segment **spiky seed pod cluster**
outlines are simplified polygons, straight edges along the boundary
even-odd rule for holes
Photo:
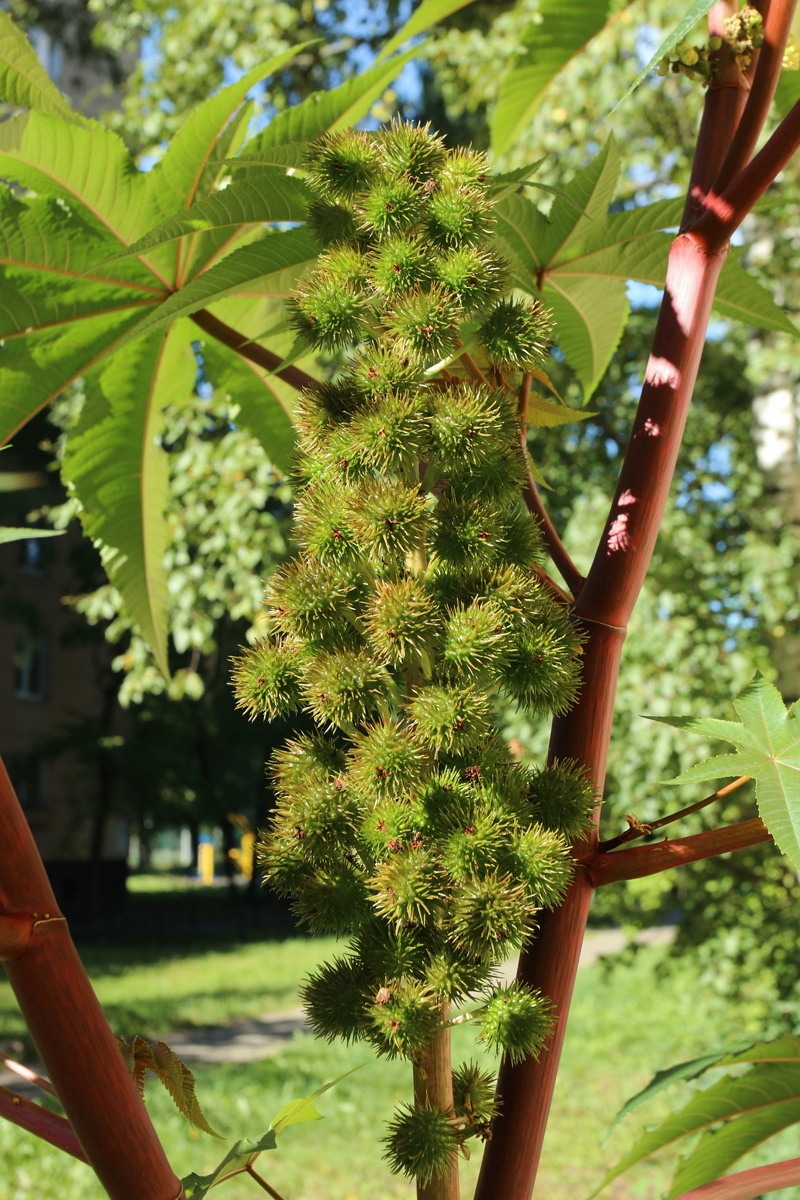
[[[300,398],[297,530],[302,553],[273,576],[268,589],[267,640],[237,660],[234,676],[240,705],[250,714],[282,715],[299,706],[313,714],[319,733],[291,741],[272,761],[278,807],[258,850],[270,880],[314,931],[350,935],[350,950],[309,979],[303,996],[311,1022],[322,1036],[367,1039],[382,1053],[417,1059],[438,1035],[449,1003],[471,999],[483,1040],[502,1051],[534,1054],[549,1030],[548,1003],[526,989],[497,989],[493,969],[533,934],[537,909],[560,903],[572,874],[567,838],[583,827],[591,791],[570,764],[533,776],[513,760],[499,732],[492,697],[498,690],[539,715],[565,711],[576,697],[580,647],[567,615],[536,579],[539,531],[520,500],[521,463],[514,374],[543,360],[550,320],[537,304],[502,298],[503,268],[491,245],[492,212],[486,162],[471,150],[450,151],[426,129],[398,124],[380,134],[329,134],[312,150],[307,169],[314,196],[308,218],[327,251],[293,299],[294,320],[311,345],[337,352],[343,365],[335,379]],[[392,1165],[424,1181],[447,1170],[459,1143],[491,1120],[490,1083],[467,1067],[456,1069],[457,1112],[419,1104],[398,1115],[388,1142]],[[465,379],[457,360],[444,381],[436,365],[468,339],[485,367],[487,382]]]

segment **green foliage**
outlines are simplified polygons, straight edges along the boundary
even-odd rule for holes
[[[533,815],[530,777],[515,764],[499,736],[491,695],[501,687],[535,713],[563,711],[576,695],[578,641],[562,606],[549,598],[533,572],[540,548],[536,526],[519,502],[519,437],[511,390],[520,386],[518,371],[541,363],[550,322],[538,303],[506,299],[493,287],[467,305],[439,278],[410,273],[405,288],[386,286],[387,254],[410,264],[416,245],[427,247],[429,262],[463,247],[483,255],[491,219],[485,162],[465,151],[449,152],[424,128],[396,125],[381,134],[324,138],[307,163],[316,202],[347,204],[350,227],[292,298],[301,336],[336,350],[343,365],[332,383],[304,395],[301,407],[299,527],[301,554],[273,575],[268,592],[270,641],[245,653],[235,669],[239,702],[250,712],[286,711],[290,685],[325,736],[295,741],[275,757],[278,811],[259,848],[269,876],[313,930],[350,934],[352,951],[310,980],[304,995],[313,1025],[325,1036],[368,1039],[385,1055],[417,1058],[442,1031],[442,1014],[450,1002],[482,996],[475,1018],[488,1045],[517,1054],[537,1050],[549,1027],[546,1002],[526,991],[497,989],[492,970],[531,935],[536,908],[558,903],[571,877],[572,864],[559,828],[545,829]],[[425,1180],[457,1145],[445,1108],[417,1105],[398,1117],[389,1141],[392,1164]],[[503,369],[505,384],[473,383],[457,354],[475,312],[487,353]],[[585,808],[585,785],[573,771],[558,768],[568,827]],[[448,380],[436,380],[434,368],[444,352],[454,356]],[[357,305],[358,321],[343,318],[342,297]],[[285,657],[285,677],[274,665]]]
[[[777,689],[760,675],[732,702],[740,719],[739,723],[712,718],[659,718],[667,723],[719,740],[731,742],[737,749],[736,754],[717,755],[688,769],[673,782],[680,783],[746,775],[755,779],[759,813],[781,851],[800,868],[800,737],[797,731],[796,704],[787,710]]]
[[[601,1188],[628,1168],[660,1149],[684,1138],[693,1138],[675,1173],[665,1196],[669,1200],[721,1177],[731,1165],[764,1140],[800,1121],[800,1038],[785,1035],[774,1041],[757,1043],[746,1048],[717,1052],[659,1073],[649,1086],[630,1101],[616,1120],[678,1079],[691,1080],[715,1068],[731,1067],[735,1069],[695,1093],[685,1105],[657,1125],[647,1129],[627,1154],[605,1174]],[[744,1072],[735,1068],[748,1067]]]

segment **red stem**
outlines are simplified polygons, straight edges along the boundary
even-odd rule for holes
[[[710,251],[716,246],[722,248],[780,172],[790,161],[800,145],[800,101],[790,111],[760,151],[740,173],[722,195],[711,194],[706,198],[704,214],[693,227],[693,232],[704,239]]]
[[[775,94],[797,0],[771,0],[764,21],[764,41],[759,51],[750,93],[740,122],[730,143],[727,154],[714,184],[714,190],[717,195],[723,192],[750,161]]]
[[[749,820],[679,839],[669,840],[607,852],[599,852],[590,854],[579,860],[592,887],[598,887],[625,880],[644,877],[672,868],[771,840],[771,835],[759,818]]]
[[[300,369],[291,365],[279,370],[282,358],[259,344],[250,340],[206,310],[201,309],[191,314],[191,320],[204,331],[245,358],[272,373],[298,390],[318,387],[318,381]]]
[[[800,1184],[800,1157],[755,1168],[726,1176],[681,1195],[677,1200],[745,1200],[778,1190]]]
[[[622,639],[648,569],[668,496],[702,353],[715,287],[728,248],[718,218],[713,229],[699,227],[712,216],[708,211],[692,229],[679,235],[671,247],[665,290],[637,414],[608,521],[588,576],[576,600],[575,617],[589,634],[584,650],[584,680],[578,706],[554,723],[549,759],[575,758],[596,783],[599,795],[604,782]],[[555,1032],[540,1059],[513,1066],[504,1060],[498,1087],[502,1110],[484,1155],[475,1200],[529,1200],[536,1177],[592,891],[588,873],[580,870],[562,907],[543,914],[537,937],[520,959],[518,978],[551,998],[559,1015]],[[760,170],[779,162],[794,130],[776,133],[765,149],[734,185],[742,199],[739,221],[767,185],[752,173],[742,190],[741,181],[761,158]],[[574,848],[578,854],[592,854],[597,844],[596,828],[584,846]],[[721,104],[719,89],[707,95],[706,105]]]
[[[685,230],[703,211],[703,202],[714,184],[729,145],[737,130],[750,90],[750,83],[740,69],[730,48],[725,43],[714,59],[714,75],[707,94],[698,135],[681,227]],[[710,37],[724,37],[724,20],[736,12],[738,5],[736,0],[719,0],[708,14],[708,32]]]
[[[518,409],[520,420],[520,444],[525,465],[526,482],[523,488],[523,496],[529,511],[538,519],[542,539],[549,555],[574,597],[578,594],[585,580],[574,564],[550,519],[542,501],[531,469],[527,441],[527,411],[532,382],[532,375],[526,372],[519,397]]]
[[[83,1162],[89,1162],[68,1121],[64,1118],[18,1095],[4,1087],[0,1087],[0,1116]]]
[[[58,908],[36,846],[2,761],[0,761],[0,913],[0,955],[34,1043],[85,1155],[112,1200],[176,1200],[184,1195],[180,1182],[171,1169],[138,1092],[79,959],[65,921]]]

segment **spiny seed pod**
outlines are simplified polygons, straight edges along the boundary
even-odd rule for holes
[[[365,1036],[368,1025],[368,1018],[365,1011],[362,1024],[354,1024],[353,1017],[364,1010],[370,979],[363,965],[357,958],[336,958],[330,963],[323,965],[302,984],[300,991],[301,999],[311,1026],[317,1035],[331,1041],[339,1037],[349,1042]]]
[[[494,1072],[483,1070],[475,1063],[467,1062],[453,1070],[453,1090],[455,1113],[459,1116],[464,1116],[472,1126],[491,1121],[498,1112],[498,1104],[495,1092],[496,1082]]]
[[[580,769],[576,763],[570,760],[554,761],[547,769],[534,771],[530,780],[529,797],[532,817],[545,828],[558,832],[569,840],[573,840],[588,832],[592,825],[594,810],[597,804],[597,793],[595,785]]]
[[[519,983],[515,983],[506,988],[500,988],[488,1001],[480,1018],[481,1028],[478,1039],[498,1050],[505,1052],[514,1063],[526,1057],[537,1057],[553,1028],[554,1020],[551,1002],[536,992]]]
[[[264,642],[258,644],[251,653],[233,660],[233,682],[239,708],[243,709],[251,719],[259,715],[273,719],[296,711],[300,703],[299,677],[295,651],[276,642]]]
[[[393,1170],[414,1179],[423,1186],[427,1186],[433,1179],[445,1176],[456,1158],[458,1146],[453,1128],[446,1114],[432,1105],[401,1107],[389,1126],[389,1133],[386,1139],[387,1157]]]
[[[496,988],[495,969],[534,934],[536,911],[559,901],[573,870],[564,838],[583,825],[588,807],[585,784],[570,770],[533,774],[514,762],[502,734],[492,698],[497,691],[535,713],[563,712],[576,694],[580,640],[564,610],[543,590],[534,570],[543,552],[537,523],[524,506],[519,487],[525,472],[517,407],[522,371],[541,365],[550,329],[548,314],[536,302],[503,296],[505,269],[491,243],[492,192],[486,159],[472,150],[451,151],[426,128],[397,124],[385,131],[328,134],[311,148],[304,168],[312,196],[307,221],[324,250],[291,299],[292,318],[308,344],[331,355],[333,378],[299,396],[296,531],[301,553],[275,573],[267,591],[266,642],[244,653],[234,668],[241,706],[270,716],[300,705],[319,731],[290,742],[272,761],[277,802],[270,829],[259,835],[258,853],[270,881],[312,931],[349,938],[348,954],[313,975],[303,994],[312,1024],[325,1037],[365,1038],[383,1053],[414,1059],[420,1079],[439,1039],[448,1039],[447,1005],[458,1000],[479,1006],[481,1038],[516,1057],[537,1051],[549,1026],[547,1002],[523,989]],[[398,1114],[388,1142],[391,1163],[424,1183],[449,1170],[465,1137],[485,1134],[493,1113],[487,1076],[469,1065],[456,1075],[456,1097],[441,1078],[426,1102]]]

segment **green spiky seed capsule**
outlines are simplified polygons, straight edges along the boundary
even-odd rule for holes
[[[386,1140],[387,1157],[393,1170],[414,1179],[424,1187],[434,1179],[446,1175],[457,1155],[457,1144],[453,1130],[445,1113],[431,1105],[400,1108],[389,1127],[389,1134]]]
[[[272,760],[276,805],[270,828],[259,836],[258,854],[270,881],[313,932],[349,938],[347,955],[320,969],[306,984],[303,998],[313,1026],[324,1037],[368,1040],[381,1053],[414,1061],[418,1104],[397,1114],[387,1143],[390,1163],[424,1184],[452,1170],[458,1146],[469,1136],[485,1136],[494,1112],[491,1080],[472,1065],[457,1071],[452,1082],[427,1071],[440,1040],[449,1038],[449,1004],[468,1001],[485,1042],[516,1057],[537,1052],[551,1024],[547,1001],[521,988],[496,989],[494,971],[535,933],[537,910],[559,903],[572,875],[566,839],[583,829],[590,804],[586,783],[569,766],[535,774],[514,762],[500,729],[494,694],[522,705],[534,716],[566,711],[578,691],[580,639],[566,612],[536,578],[542,539],[519,494],[525,471],[517,404],[522,372],[542,365],[550,329],[549,316],[538,303],[503,297],[505,267],[490,243],[493,199],[485,157],[471,150],[450,150],[425,127],[398,124],[378,133],[326,134],[308,152],[309,225],[324,251],[291,300],[293,320],[308,344],[330,355],[332,379],[302,393],[297,403],[296,534],[301,552],[275,573],[267,588],[266,642],[245,652],[234,666],[239,703],[248,713],[272,716],[302,707],[316,731],[291,740]]]

